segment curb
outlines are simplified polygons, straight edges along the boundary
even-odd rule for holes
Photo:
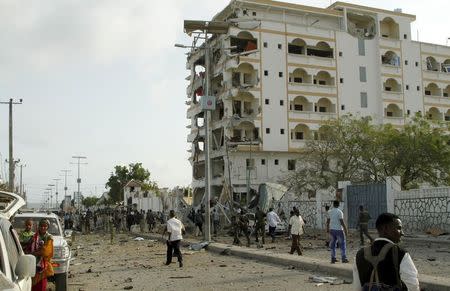
[[[255,249],[230,245],[219,243],[211,243],[205,248],[209,251],[215,253],[220,253],[229,248],[231,256],[254,260],[267,263],[286,267],[287,266],[291,266],[302,270],[342,277],[346,279],[352,279],[352,264],[344,264],[340,263],[336,264],[331,264],[327,261],[315,259],[305,256],[299,256],[288,254],[276,254],[267,250]],[[419,274],[420,286],[422,290],[433,291],[450,291],[450,278],[444,277],[437,277],[423,274]],[[158,235],[134,233],[132,234],[146,237],[160,241],[165,241],[165,239]],[[200,241],[189,240],[183,240],[183,241],[190,244],[197,243]]]

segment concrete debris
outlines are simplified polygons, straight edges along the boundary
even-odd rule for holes
[[[209,245],[209,242],[203,242],[199,243],[191,244],[189,247],[190,250],[198,251],[204,248]]]
[[[144,238],[140,237],[136,237],[135,239],[134,237],[134,241],[144,241]]]
[[[229,249],[225,249],[221,252],[219,253],[222,255],[228,256],[231,255],[231,250]]]
[[[332,283],[338,280],[340,280],[336,277],[330,277],[320,276],[314,275],[309,277],[309,282],[316,283]]]
[[[429,234],[430,234],[435,237],[446,234],[442,229],[435,227],[427,229],[426,233]]]

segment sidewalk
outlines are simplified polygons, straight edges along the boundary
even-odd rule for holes
[[[219,243],[210,243],[206,249],[211,252],[220,253],[227,249],[229,250],[230,255],[247,259],[250,259],[271,264],[285,266],[291,266],[295,268],[326,275],[337,276],[350,280],[352,279],[352,264],[344,264],[340,263],[332,264],[327,260],[321,260],[312,258],[305,256],[299,256],[287,254],[276,254],[268,250],[262,249],[256,249],[236,246]],[[424,290],[443,291],[450,291],[450,278],[446,277],[437,277],[419,274],[420,285]],[[132,234],[162,241],[166,240],[159,235],[155,234],[148,234],[134,233]],[[201,241],[190,238],[191,239],[183,240],[185,243],[192,244],[200,242]]]

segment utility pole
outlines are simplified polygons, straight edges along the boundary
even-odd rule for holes
[[[55,194],[56,202],[56,206],[57,210],[59,208],[58,199],[58,181],[62,180],[58,178],[56,178],[52,180],[56,181],[55,182]]]
[[[26,164],[21,164],[20,167],[20,181],[19,188],[20,186],[19,191],[20,197],[21,195],[24,199],[23,183],[23,167],[26,167]]]
[[[80,176],[80,164],[82,164],[86,165],[88,163],[81,163],[80,160],[83,159],[87,159],[87,157],[83,156],[72,156],[72,158],[77,159],[77,163],[70,163],[73,164],[77,164],[78,168],[77,183],[77,193],[76,197],[74,197],[75,206],[77,206],[79,204],[80,190],[81,179]]]
[[[68,176],[67,174],[72,171],[68,170],[62,170],[60,171],[64,172],[64,199],[66,199],[67,195],[67,189],[68,191],[67,184],[67,176]]]
[[[10,192],[14,192],[14,181],[15,175],[14,177],[15,163],[13,157],[13,110],[13,105],[20,104],[22,104],[22,99],[19,99],[19,102],[14,102],[12,98],[11,99],[10,97],[9,102],[0,102],[0,104],[9,104],[9,162],[9,190]]]

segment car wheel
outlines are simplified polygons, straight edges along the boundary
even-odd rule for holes
[[[56,291],[66,291],[67,289],[67,282],[68,274],[67,272],[65,273],[56,274],[54,275],[55,281],[55,285]]]

